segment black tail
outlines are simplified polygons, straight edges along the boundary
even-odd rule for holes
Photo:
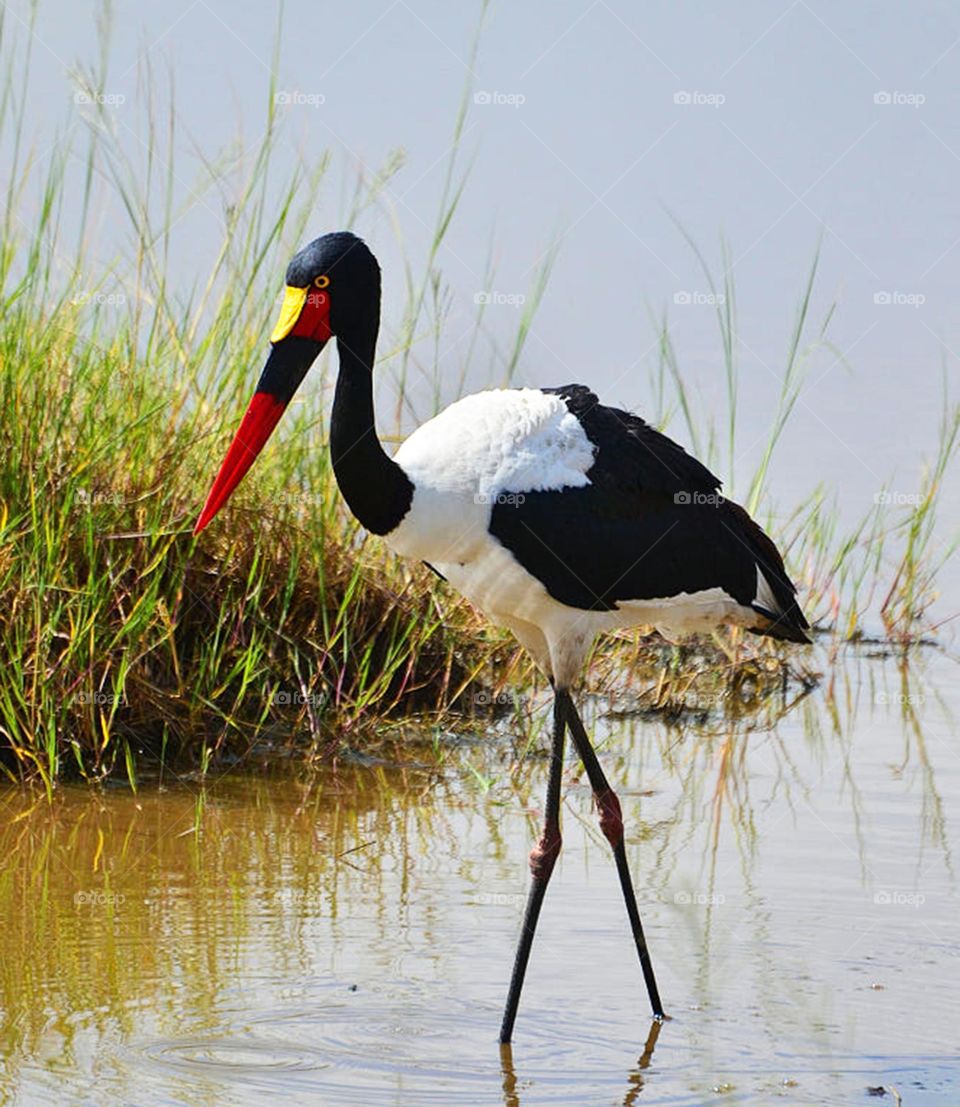
[[[775,617],[759,607],[752,605],[760,617],[758,625],[747,628],[753,634],[770,637],[780,640],[803,644],[809,644],[812,640],[806,632],[810,627],[795,600],[789,609]]]
[[[748,628],[753,634],[804,644],[811,643],[808,633],[809,625],[800,608],[796,598],[796,587],[787,575],[781,555],[773,541],[740,505],[727,500],[725,505],[730,511],[746,544],[755,557],[758,570],[762,574],[769,591],[769,597],[758,595],[750,605],[759,617],[756,625]]]

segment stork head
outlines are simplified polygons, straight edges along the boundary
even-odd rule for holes
[[[348,231],[326,234],[303,247],[289,263],[280,315],[270,338],[271,349],[255,392],[210,491],[193,533],[198,535],[222,507],[256,459],[307,372],[332,335],[367,357],[371,357],[378,327],[380,304],[380,266],[363,241]]]
[[[380,303],[380,270],[376,259],[363,241],[351,232],[342,231],[324,235],[301,249],[290,262],[286,275],[286,287],[279,320],[271,336],[275,348],[289,337],[305,337],[323,344],[333,335],[363,341],[366,331],[378,322]]]

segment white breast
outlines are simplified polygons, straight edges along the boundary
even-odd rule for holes
[[[385,537],[389,545],[400,554],[434,563],[468,564],[491,540],[488,533],[491,509],[499,498],[535,491],[588,485],[586,474],[593,462],[594,447],[561,398],[535,389],[478,392],[459,401],[416,430],[401,446],[394,458],[412,480],[415,489],[411,508],[397,529]]]

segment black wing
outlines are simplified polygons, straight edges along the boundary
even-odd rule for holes
[[[678,444],[646,423],[639,415],[603,405],[587,386],[573,384],[542,391],[561,397],[582,425],[587,436],[595,447],[594,464],[587,474],[593,485],[631,492],[657,492],[671,496],[682,492],[718,493],[722,482],[700,462],[691,456]]]
[[[573,385],[547,391],[562,396],[596,448],[587,487],[528,492],[495,503],[489,530],[559,602],[586,610],[613,610],[619,601],[663,598],[720,587],[741,604],[758,612],[757,632],[804,642],[807,624],[796,602],[795,591],[775,545],[744,509],[721,496],[719,479],[677,444],[633,414],[599,404],[595,395],[583,386]],[[766,580],[778,610],[758,602],[758,567]]]

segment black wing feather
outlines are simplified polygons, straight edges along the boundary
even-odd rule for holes
[[[594,463],[587,475],[591,483],[581,488],[526,492],[494,504],[489,530],[526,569],[541,580],[552,597],[569,606],[589,610],[611,610],[624,600],[656,599],[720,587],[740,603],[759,612],[758,632],[804,642],[806,623],[776,546],[743,508],[719,495],[720,482],[707,468],[637,415],[599,404],[595,395],[583,385],[544,390],[562,396],[595,447]],[[756,605],[758,566],[765,577],[779,609],[773,612]]]
[[[542,391],[561,397],[579,421],[596,449],[593,466],[587,474],[593,484],[627,492],[659,492],[671,496],[682,492],[717,493],[722,482],[700,462],[685,451],[683,447],[652,427],[636,414],[601,404],[595,394],[586,386],[573,384]]]

